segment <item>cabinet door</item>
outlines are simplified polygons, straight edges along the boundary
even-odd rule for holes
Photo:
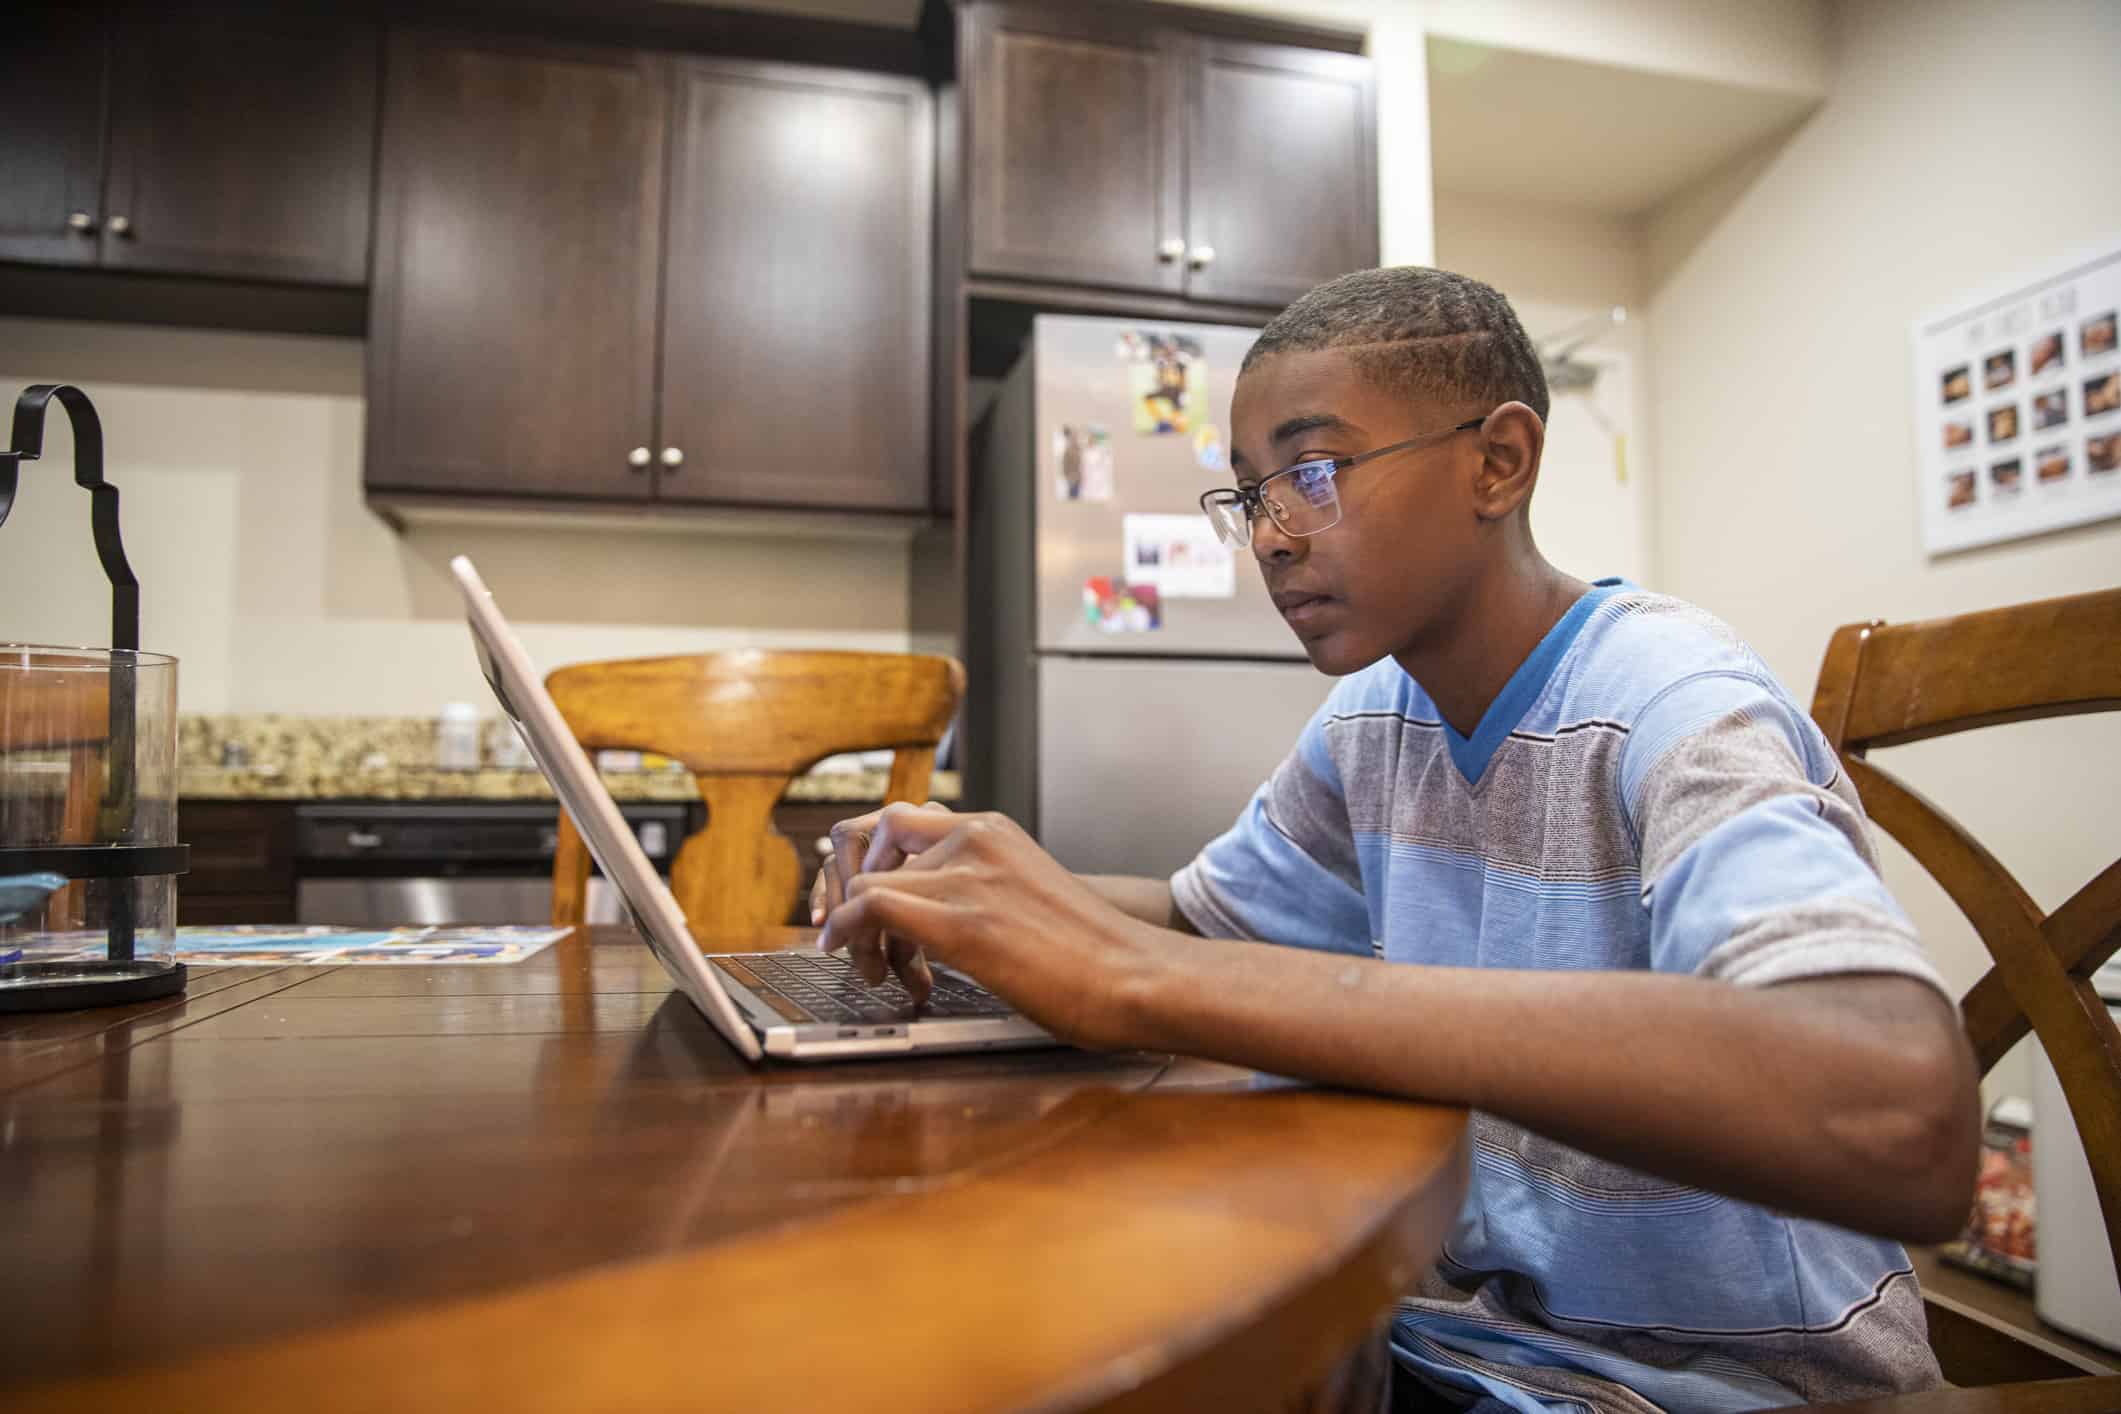
[[[659,495],[666,499],[916,510],[927,502],[932,103],[918,80],[787,65],[698,61],[679,66],[666,255],[660,424],[665,451],[659,447]]]
[[[128,16],[119,23],[112,64],[110,153],[103,230],[105,266],[357,286],[366,283],[380,33],[374,23],[258,12]]]
[[[5,42],[0,44],[0,259],[93,265],[97,255],[103,149],[106,23],[94,6],[33,5],[8,20]]]
[[[645,497],[652,478],[628,463],[629,451],[652,442],[661,189],[667,102],[667,65],[652,55],[456,37],[413,31],[393,34],[387,60],[369,353],[367,479],[369,488],[580,497]]]
[[[973,273],[1176,293],[1183,282],[1181,69],[1168,42],[1144,19],[1016,5],[982,5],[967,12],[964,80],[969,121],[969,266]]]
[[[1203,37],[1192,40],[1187,111],[1188,295],[1205,299],[1280,305],[1335,275],[1376,265],[1378,257],[1374,107],[1370,62],[1360,56]]]

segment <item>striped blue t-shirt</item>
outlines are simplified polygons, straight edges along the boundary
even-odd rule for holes
[[[1943,987],[1879,877],[1863,811],[1826,740],[1730,629],[1689,604],[1603,580],[1571,608],[1509,681],[1469,739],[1445,722],[1425,691],[1389,658],[1342,680],[1237,823],[1171,880],[1177,905],[1202,933],[1426,964],[1524,969],[1649,969],[1754,986],[1832,974],[1898,972]],[[1393,1338],[1403,1374],[1478,1410],[1744,1410],[1926,1388],[1939,1382],[1914,1276],[1900,1246],[1644,1175],[1476,1113],[1469,1200],[1436,1268],[1399,1306]]]

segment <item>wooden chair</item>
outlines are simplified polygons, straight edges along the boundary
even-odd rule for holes
[[[704,828],[684,841],[672,865],[671,886],[695,936],[732,950],[762,927],[784,923],[793,904],[801,870],[795,846],[775,830],[770,815],[793,777],[827,755],[854,750],[896,749],[885,800],[917,803],[927,799],[935,751],[964,691],[965,670],[951,657],[876,653],[742,651],[693,656],[586,663],[555,670],[546,683],[562,715],[585,749],[649,750],[681,762],[692,771],[708,811]],[[555,860],[553,922],[568,926],[583,922],[590,860],[579,835],[563,810]]]
[[[108,683],[88,673],[29,674],[16,685],[9,715],[0,719],[0,753],[67,754],[68,778],[56,845],[92,844],[98,839],[99,811],[104,793],[110,738]],[[61,931],[85,926],[87,884],[77,881],[58,889],[44,907],[45,927]]]
[[[2045,1046],[2086,1146],[2111,1248],[2121,1255],[2121,1035],[2089,978],[2121,945],[2121,860],[2116,860],[2051,914],[2044,914],[1993,854],[1943,811],[1867,758],[1870,750],[2008,722],[2121,709],[2121,588],[1907,625],[1851,624],[1837,630],[1827,649],[1811,710],[1878,826],[1902,843],[1965,912],[1995,963],[1961,1001],[1962,1017],[1983,1074],[2031,1030]],[[2090,1380],[1966,1391],[1967,1403],[1880,1402],[1866,1409],[2114,1410],[2121,1407],[2121,1380]],[[1932,1335],[1948,1380],[1994,1377],[1992,1353],[1981,1369],[1955,1368],[1952,1350]]]

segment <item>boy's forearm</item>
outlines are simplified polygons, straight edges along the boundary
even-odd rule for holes
[[[1195,935],[1197,931],[1177,907],[1167,880],[1130,876],[1100,875],[1078,875],[1079,880],[1108,903],[1131,917],[1154,926]]]
[[[1114,1008],[1124,1045],[1198,1055],[1278,1073],[1479,1108],[1616,1163],[1785,1210],[1911,1240],[1939,1240],[1957,1230],[1971,1189],[1978,1117],[1971,1064],[1951,1006],[1912,978],[1842,976],[1758,989],[1687,977],[1631,972],[1531,972],[1410,966],[1258,945],[1163,938],[1115,983]]]

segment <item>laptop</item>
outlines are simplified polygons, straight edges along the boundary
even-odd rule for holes
[[[919,1008],[895,977],[873,989],[862,980],[846,954],[798,950],[764,953],[707,954],[695,943],[676,900],[650,863],[469,558],[452,559],[483,674],[656,958],[680,990],[736,1050],[753,1063],[765,1057],[802,1061],[1059,1045],[1051,1035],[961,972],[932,964],[936,991]]]

